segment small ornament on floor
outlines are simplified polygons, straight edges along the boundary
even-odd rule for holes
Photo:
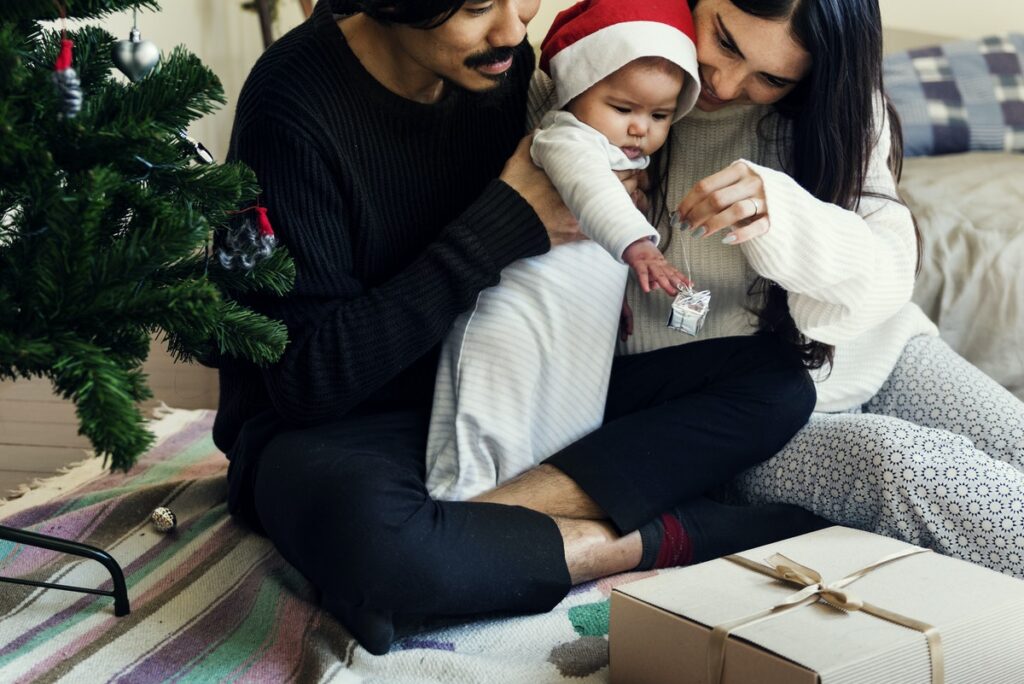
[[[177,524],[176,516],[170,508],[164,507],[158,507],[151,512],[150,519],[158,531],[165,533],[169,532],[175,528]]]

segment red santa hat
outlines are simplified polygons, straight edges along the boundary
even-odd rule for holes
[[[572,99],[630,62],[641,57],[662,57],[680,66],[688,77],[679,98],[675,118],[684,116],[695,104],[700,92],[700,83],[696,57],[694,24],[686,0],[584,0],[559,13],[542,43],[540,66],[553,80],[556,88],[556,108],[562,108]]]

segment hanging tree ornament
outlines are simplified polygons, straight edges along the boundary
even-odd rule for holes
[[[83,102],[83,96],[80,79],[72,66],[73,56],[73,43],[66,36],[66,13],[64,5],[60,2],[59,7],[62,24],[61,33],[61,48],[56,61],[52,78],[60,97],[63,115],[68,118],[74,118],[80,112]]]
[[[227,270],[231,270],[238,266],[247,271],[252,269],[259,260],[267,258],[273,253],[277,240],[267,214],[267,208],[258,204],[236,212],[230,212],[237,217],[218,241],[217,257],[222,267]],[[255,226],[251,214],[251,210],[256,212]]]
[[[160,59],[160,51],[152,41],[146,40],[141,40],[141,34],[137,26],[137,10],[133,10],[133,26],[130,32],[129,39],[118,41],[112,49],[112,58],[115,66],[133,82],[137,82],[149,74],[157,65]]]
[[[71,66],[73,58],[72,54],[73,42],[65,38],[61,42],[61,49],[55,64],[55,68],[52,78],[61,99],[63,113],[68,119],[76,117],[82,108],[83,96],[80,80],[75,69]]]

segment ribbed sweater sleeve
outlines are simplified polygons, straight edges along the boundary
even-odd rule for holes
[[[269,120],[244,132],[237,140],[239,158],[251,166],[260,180],[269,216],[296,263],[298,276],[294,292],[287,298],[266,303],[263,310],[286,323],[291,339],[282,358],[263,372],[273,406],[283,418],[296,422],[318,422],[349,411],[440,342],[457,314],[469,307],[480,290],[497,282],[500,269],[519,258],[544,252],[550,245],[533,209],[505,183],[495,180],[458,218],[447,225],[413,262],[380,284],[368,285],[353,272],[353,232],[345,217],[351,214],[333,182],[335,177],[314,144],[295,134],[285,122]]]
[[[898,201],[895,182],[887,164],[890,148],[890,131],[883,107],[874,128],[880,133],[869,161],[864,192],[882,194],[883,198],[864,194],[855,212],[816,199],[787,174],[742,159],[763,180],[771,226],[767,234],[742,244],[742,249],[753,268],[761,275],[780,284],[787,291],[790,310],[798,328],[809,338],[833,345],[848,342],[893,316],[911,299],[916,261],[916,238],[910,211]]]

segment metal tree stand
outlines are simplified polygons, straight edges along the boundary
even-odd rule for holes
[[[0,525],[0,539],[16,543],[83,557],[101,563],[112,576],[113,590],[110,591],[0,576],[0,581],[10,583],[114,597],[114,614],[118,617],[128,615],[130,611],[126,585],[121,567],[108,553],[95,547],[50,536],[8,527]]]

